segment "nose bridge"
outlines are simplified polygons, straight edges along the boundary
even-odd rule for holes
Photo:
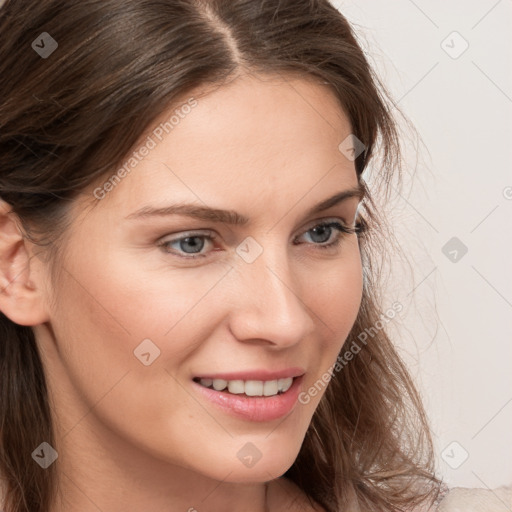
[[[286,249],[277,244],[268,243],[262,253],[251,263],[240,261],[237,271],[239,278],[237,303],[238,307],[232,319],[232,330],[237,339],[257,339],[283,346],[295,344],[313,330],[314,324],[309,307],[305,305],[305,300],[300,295],[301,287],[296,286],[298,277],[289,263]]]

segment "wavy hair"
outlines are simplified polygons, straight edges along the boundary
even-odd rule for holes
[[[201,85],[219,86],[240,72],[286,76],[291,73],[329,85],[349,119],[353,134],[364,143],[365,149],[355,160],[357,178],[367,189],[360,217],[364,229],[358,234],[364,271],[363,299],[357,318],[341,354],[371,327],[376,331],[348,365],[332,373],[332,379],[316,410],[296,460],[284,475],[329,512],[352,510],[388,512],[407,510],[435,499],[440,481],[435,477],[432,440],[421,399],[385,328],[374,328],[382,317],[379,274],[376,263],[387,250],[383,241],[383,218],[362,178],[370,162],[377,170],[376,179],[385,189],[400,172],[400,139],[391,99],[370,66],[347,19],[327,0],[40,0],[33,2],[7,0],[0,9],[0,195],[20,220],[25,236],[45,249],[53,269],[57,269],[70,220],[69,207],[81,190],[115,170],[155,119],[167,108]],[[32,327],[17,325],[0,312],[0,470],[5,486],[5,512],[49,512],[57,492],[55,464],[43,471],[29,456],[43,439],[52,444],[55,439],[44,369]],[[59,45],[48,58],[41,58],[32,46],[38,35],[46,31]]]

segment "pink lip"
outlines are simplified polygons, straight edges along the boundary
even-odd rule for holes
[[[276,380],[282,378],[297,377],[302,376],[305,372],[305,370],[299,367],[293,367],[277,371],[271,371],[264,369],[242,372],[235,372],[212,374],[205,374],[194,376],[197,378],[208,379],[237,380],[259,380],[263,381]]]
[[[284,393],[269,397],[249,397],[243,394],[231,394],[225,391],[218,391],[205,387],[198,383],[192,381],[193,385],[201,395],[217,406],[225,412],[236,417],[255,422],[262,422],[275,420],[288,414],[296,405],[303,377],[296,377],[291,387]],[[233,378],[223,380],[238,380]],[[260,380],[274,380],[272,379],[257,379]]]

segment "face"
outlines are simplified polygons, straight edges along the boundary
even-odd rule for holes
[[[215,479],[236,482],[261,482],[284,473],[294,462],[315,410],[325,391],[325,384],[306,400],[296,398],[322,380],[334,362],[355,320],[362,295],[362,267],[357,235],[340,229],[354,226],[359,197],[351,195],[324,210],[311,210],[336,194],[358,187],[354,164],[337,147],[351,132],[350,124],[329,88],[292,76],[286,80],[246,75],[203,95],[198,90],[188,107],[175,107],[162,115],[143,138],[130,164],[108,185],[109,176],[87,190],[73,203],[73,223],[65,244],[63,273],[48,295],[50,330],[36,329],[61,430],[70,438],[79,431],[111,452],[131,449],[147,457]],[[234,213],[223,218],[208,209],[236,211],[244,222],[232,223]],[[191,216],[192,206],[201,208],[202,218]],[[216,388],[229,387],[223,391],[205,388],[214,379]],[[288,391],[272,396],[290,384],[290,377],[295,377]],[[191,207],[177,211],[176,205]],[[166,126],[176,108],[175,118]]]

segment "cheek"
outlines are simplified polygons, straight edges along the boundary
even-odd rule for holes
[[[125,417],[138,418],[129,427],[142,435],[145,430],[150,431],[152,423],[176,417],[177,411],[187,411],[186,404],[176,404],[182,394],[180,384],[170,376],[178,376],[185,372],[188,358],[211,334],[222,301],[214,300],[224,276],[229,269],[224,266],[205,266],[204,270],[184,269],[174,270],[167,268],[149,269],[126,257],[105,257],[106,253],[91,248],[86,258],[74,257],[69,259],[57,292],[58,302],[52,318],[52,326],[56,338],[58,365],[62,372],[55,375],[57,392],[69,394],[71,406],[66,420],[72,426],[99,400],[101,405],[94,409],[98,414],[102,411],[103,421],[111,424],[120,421]],[[127,427],[120,423],[117,427],[118,432]],[[162,405],[162,401],[168,400],[169,409]]]
[[[338,260],[338,264],[328,263],[325,268],[325,272],[319,274],[320,278],[315,280],[316,286],[310,288],[308,306],[314,311],[317,330],[317,334],[315,338],[315,350],[310,353],[310,363],[312,371],[303,386],[303,390],[299,396],[299,401],[309,414],[308,421],[312,417],[329,385],[331,372],[336,370],[334,366],[357,317],[361,303],[363,287],[363,282],[361,258],[357,239],[355,244],[351,244],[345,251],[343,257]]]
[[[343,254],[338,260],[326,262],[324,267],[321,271],[317,270],[313,275],[306,275],[304,289],[308,290],[306,296],[317,317],[316,321],[319,327],[324,327],[326,339],[330,339],[343,333],[348,334],[357,316],[361,302],[363,285],[361,257],[356,239],[351,239],[349,243],[345,245]],[[343,340],[338,340],[340,348]]]
[[[86,331],[103,333],[98,342],[105,344],[105,349],[114,348],[107,340],[123,339],[123,351],[130,353],[144,339],[149,338],[159,345],[174,336],[173,332],[185,324],[194,325],[190,319],[195,317],[223,277],[230,269],[225,265],[210,265],[199,268],[173,268],[162,263],[147,265],[141,264],[142,257],[138,259],[125,254],[120,254],[114,258],[105,250],[103,254],[91,252],[87,259],[74,259],[68,277],[58,293],[58,297],[63,297],[58,314],[61,318],[71,315]],[[174,340],[173,345],[179,344],[179,340]]]
[[[311,276],[309,276],[309,290],[306,303],[314,311],[317,330],[316,342],[317,350],[311,355],[312,360],[316,360],[314,366],[317,371],[316,378],[321,378],[335,362],[355,322],[360,308],[363,289],[363,281],[361,257],[357,239],[353,239],[346,245],[343,255],[335,262],[331,261],[325,264],[325,272],[318,273],[319,278],[315,280],[316,286],[311,287]],[[325,389],[325,385],[321,385],[321,389]]]
[[[58,347],[59,371],[52,376],[52,386],[67,404],[63,419],[63,431],[71,430],[78,436],[79,429],[73,430],[76,424],[94,429],[94,420],[106,425],[120,435],[158,455],[161,450],[173,453],[185,465],[188,456],[180,452],[179,446],[186,446],[186,426],[190,423],[207,439],[215,425],[184,389],[180,371],[184,373],[187,359],[211,334],[215,312],[219,313],[219,302],[215,300],[215,287],[230,268],[212,266],[205,272],[159,270],[154,272],[118,258],[115,265],[107,265],[91,251],[87,259],[73,258],[68,264],[57,292],[59,299],[52,318],[52,325]],[[145,365],[133,352],[146,338],[155,345],[149,345],[151,364]]]

